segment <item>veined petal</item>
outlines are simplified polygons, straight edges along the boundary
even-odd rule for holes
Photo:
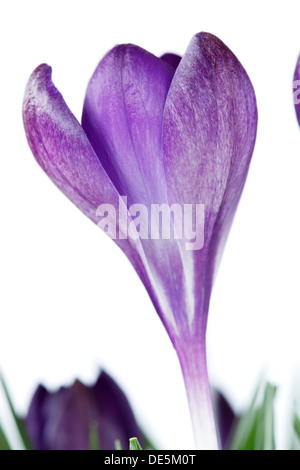
[[[198,330],[202,338],[205,333],[209,299],[216,263],[216,258],[220,255],[244,185],[250,162],[256,137],[257,117],[256,101],[252,85],[243,67],[231,51],[216,37],[207,33],[200,33],[193,38],[177,69],[169,91],[165,107],[163,129],[164,163],[170,204],[178,200],[187,204],[204,204],[205,213],[204,234],[204,245],[201,250],[185,252],[186,264],[190,265],[191,272],[187,275],[192,279],[194,296],[196,301],[192,327]]]
[[[97,224],[96,209],[101,204],[112,204],[117,210],[119,203],[119,194],[102,165],[101,160],[95,153],[83,129],[67,106],[62,96],[55,87],[51,79],[51,68],[44,63],[34,71],[29,80],[25,93],[23,108],[23,117],[27,138],[32,151],[37,161],[49,177],[76,206],[81,210],[93,221]],[[139,237],[135,240],[129,237],[122,239],[118,237],[115,241],[125,253],[141,278],[163,322],[171,334],[175,327],[172,301],[174,289],[170,288],[170,292],[166,288],[163,279],[168,279],[167,283],[172,284],[172,278],[180,276],[180,262],[179,255],[168,247],[167,240],[164,244],[165,252],[169,252],[171,260],[167,257],[162,263],[156,261],[162,258],[163,247],[156,241],[155,247],[151,247],[151,240],[146,240],[143,246]],[[127,225],[131,220],[126,208],[123,209],[128,218],[123,222]],[[174,262],[178,266],[178,274],[174,268]],[[145,250],[150,255],[149,260],[145,254]],[[152,157],[156,163],[157,154]],[[116,221],[118,231],[119,227],[117,216]],[[178,312],[181,306],[177,303]],[[135,131],[138,132],[138,123]]]
[[[101,163],[120,194],[128,197],[128,204],[144,204],[150,214],[152,204],[167,203],[166,188],[161,145],[163,112],[166,98],[174,72],[174,67],[137,46],[131,45],[120,45],[111,50],[100,63],[91,79],[87,90],[82,119],[82,125]],[[158,301],[156,308],[171,337],[176,329],[176,323],[181,322],[185,328],[185,323],[181,321],[186,308],[181,254],[177,242],[170,240],[152,240],[149,233],[149,238],[141,241],[151,273],[151,283]]]
[[[118,201],[118,194],[100,163],[82,128],[67,106],[58,90],[54,86],[51,79],[51,68],[43,63],[34,71],[29,80],[25,93],[23,108],[23,118],[28,142],[37,161],[50,178],[72,201],[79,208],[96,223],[96,210],[99,205],[104,202],[116,205]]]
[[[187,288],[192,306],[185,314],[190,332],[190,341],[184,340],[176,346],[185,381],[197,448],[212,449],[217,448],[216,436],[207,370],[206,359],[205,337],[211,290],[217,263],[222,251],[246,178],[255,142],[257,121],[256,101],[252,85],[245,71],[235,56],[218,38],[206,33],[200,33],[194,37],[176,70],[165,105],[163,127],[163,140],[164,160],[168,197],[170,204],[180,201],[185,204],[203,204],[205,213],[203,225],[204,235],[204,246],[199,250],[191,251],[181,250]]]
[[[29,80],[25,93],[23,107],[23,120],[28,141],[34,156],[39,164],[49,177],[68,198],[95,223],[100,222],[95,213],[100,204],[112,204],[117,210],[119,203],[119,195],[101,164],[80,124],[68,108],[61,94],[55,87],[51,79],[51,68],[43,63],[34,71]],[[148,266],[140,240],[124,239],[117,238],[115,241],[129,258],[145,285],[155,305],[157,304],[153,293],[153,289],[147,273]],[[122,231],[123,227],[119,226],[119,220],[117,216],[116,221],[116,229]],[[130,217],[127,212],[128,219],[123,222],[127,224]]]
[[[128,196],[128,204],[139,203],[147,204],[166,202],[165,187],[161,149],[161,133],[163,112],[165,101],[173,75],[174,69],[165,62],[139,47],[130,44],[117,46],[109,52],[100,63],[91,79],[87,90],[82,117],[82,125],[100,160],[107,173],[120,194]]]

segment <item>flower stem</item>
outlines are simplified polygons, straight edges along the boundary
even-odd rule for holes
[[[208,378],[206,356],[205,346],[193,347],[190,352],[185,351],[179,354],[179,358],[183,374],[187,395],[191,417],[196,447],[199,450],[218,450],[219,448],[212,403],[211,392]]]

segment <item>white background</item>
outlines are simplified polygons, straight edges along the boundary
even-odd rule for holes
[[[92,383],[100,366],[104,366],[126,391],[141,423],[160,448],[192,448],[193,441],[183,383],[175,352],[140,281],[122,252],[57,190],[36,163],[26,142],[21,116],[22,98],[27,79],[36,66],[44,61],[53,67],[53,80],[76,116],[80,118],[86,86],[95,67],[104,54],[117,43],[133,42],[158,55],[168,51],[183,54],[192,36],[199,31],[208,31],[218,36],[232,49],[246,69],[256,90],[259,114],[258,138],[248,180],[228,242],[213,293],[209,318],[208,339],[209,366],[212,383],[225,392],[238,411],[248,404],[262,370],[280,386],[277,413],[279,447],[285,445],[284,406],[298,397],[288,397],[299,358],[300,306],[299,289],[300,281],[299,216],[300,194],[300,135],[293,108],[292,78],[300,46],[300,3],[296,1],[139,1],[20,0],[0,3],[1,58],[0,117],[1,140],[0,183],[1,198],[0,367],[6,378],[19,411],[25,413],[32,393],[40,380],[49,387],[70,384],[75,376]],[[0,415],[13,435],[1,394]]]

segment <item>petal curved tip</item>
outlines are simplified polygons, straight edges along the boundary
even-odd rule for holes
[[[55,88],[52,81],[52,68],[44,63],[38,66],[32,73],[29,78],[26,86],[23,101],[23,120],[26,133],[29,143],[31,143],[31,132],[33,116],[35,112],[37,107],[45,105],[47,101],[47,95],[51,89],[54,90]]]
[[[190,43],[190,46],[197,44],[201,52],[205,55],[206,59],[211,60],[213,64],[215,61],[223,59],[228,55],[228,59],[234,59],[236,62],[244,71],[246,73],[242,66],[240,62],[230,48],[220,39],[216,36],[210,33],[206,32],[201,32],[194,35]]]
[[[52,68],[45,64],[41,64],[34,71],[30,77],[25,92],[23,107],[23,120],[28,143],[36,160],[48,176],[69,199],[93,221],[97,222],[96,209],[103,200],[107,202],[115,201],[117,194],[92,148],[84,131],[77,120],[68,107],[59,91],[51,80]]]
[[[37,66],[31,75],[31,77],[34,77],[38,75],[48,74],[48,78],[50,74],[50,77],[51,79],[52,67],[45,63],[43,63],[38,66]]]
[[[45,88],[50,81],[52,84],[52,69],[48,64],[43,63],[38,66],[32,73],[29,78],[25,91],[24,98],[23,109],[26,104],[30,98],[33,98],[33,96],[36,96],[36,92],[38,92]]]
[[[221,40],[218,37],[211,33],[202,31],[202,32],[197,33],[193,36],[192,41],[196,39],[197,40],[203,42],[203,44],[208,43],[219,43],[219,42],[223,44]]]
[[[199,43],[203,49],[207,48],[218,47],[223,47],[228,50],[228,47],[216,36],[211,33],[205,32],[200,32],[196,34],[192,38],[191,42],[195,42],[195,41]]]
[[[241,90],[243,90],[248,102],[248,106],[252,109],[249,112],[249,117],[251,114],[253,127],[255,127],[254,138],[255,142],[258,115],[257,110],[257,106],[255,92],[251,81],[245,69],[239,60],[229,47],[220,39],[216,36],[207,32],[198,32],[192,39],[188,48],[193,54],[197,53],[202,55],[212,68],[215,66],[220,70],[218,72],[221,76],[226,69],[233,74],[233,76],[237,77],[241,84]],[[298,62],[299,77],[300,79],[300,62]]]
[[[35,69],[32,73],[29,79],[29,84],[34,78],[38,77],[42,77],[44,76],[51,79],[52,67],[45,63],[43,63],[38,66]]]

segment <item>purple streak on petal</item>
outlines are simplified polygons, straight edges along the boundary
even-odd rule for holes
[[[114,450],[116,438],[120,440],[123,449],[128,449],[129,438],[135,436],[142,440],[142,436],[126,396],[118,386],[106,373],[102,372],[93,386],[87,386],[77,381],[70,387],[63,387],[55,392],[50,392],[40,385],[33,397],[25,423],[27,431],[36,450],[86,450],[90,449],[89,434],[91,424],[96,424],[102,450]]]
[[[165,54],[161,56],[161,59],[168,63],[170,65],[175,69],[177,68],[181,60],[181,56],[171,53],[165,53]]]
[[[295,109],[299,126],[300,124],[300,55],[298,58],[296,67],[294,75],[293,86],[293,93]]]
[[[176,347],[184,379],[195,440],[196,450],[218,450],[219,446],[211,398],[211,393],[207,369],[205,344],[192,338],[189,342],[184,343],[184,341]]]

